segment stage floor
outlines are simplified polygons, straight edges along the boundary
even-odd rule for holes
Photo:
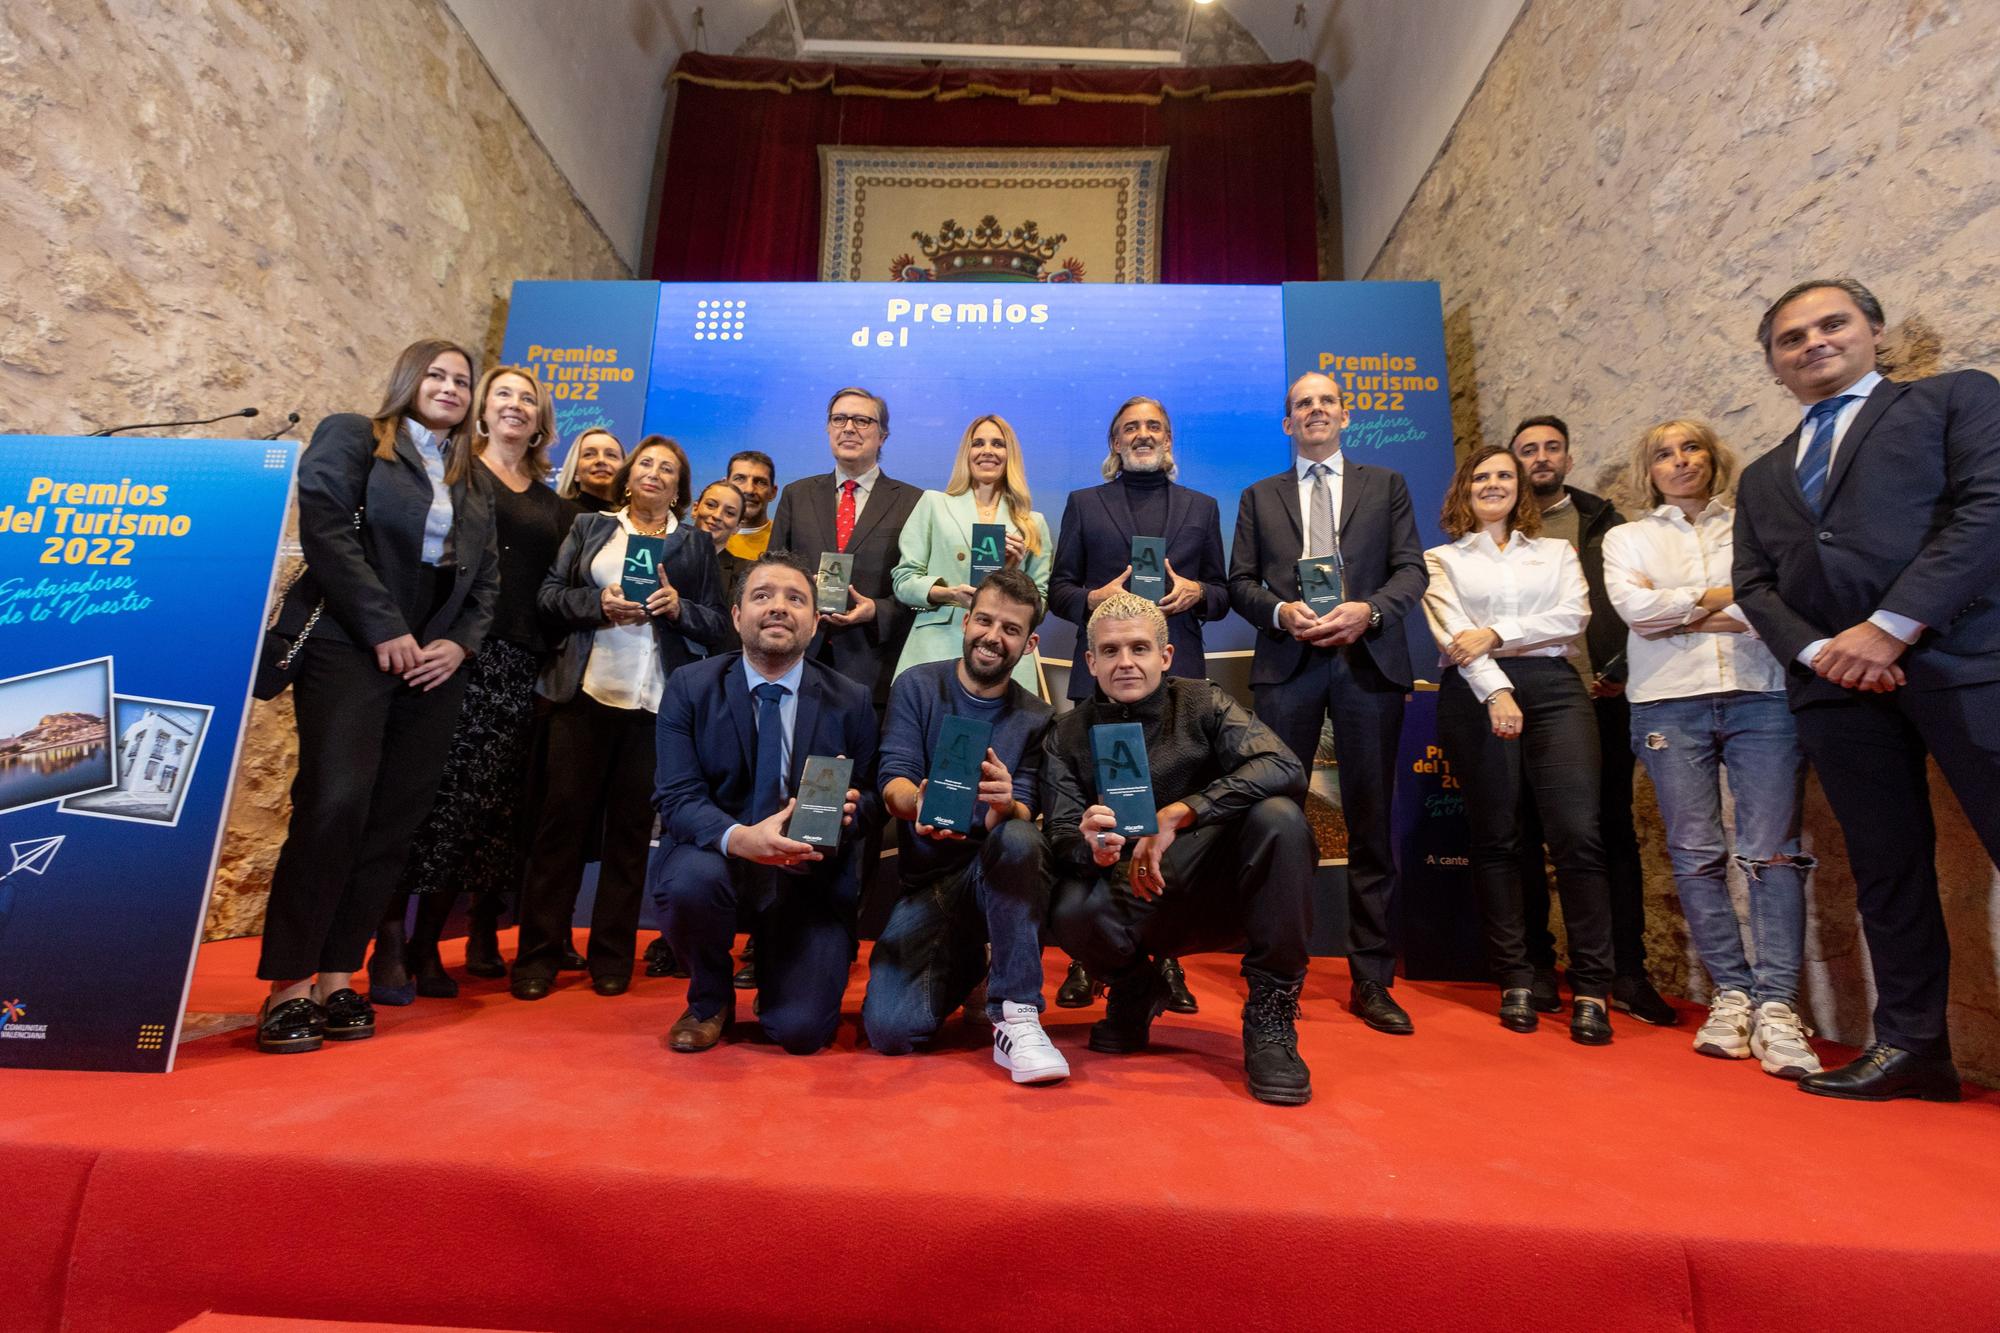
[[[1655,1031],[1619,1015],[1611,1048],[1574,1047],[1559,1020],[1526,1037],[1497,1027],[1490,988],[1429,982],[1398,986],[1419,1034],[1382,1037],[1344,1013],[1345,969],[1316,960],[1301,1033],[1316,1100],[1297,1110],[1255,1104],[1241,1085],[1234,959],[1202,955],[1186,968],[1204,1012],[1160,1020],[1150,1055],[1109,1058],[1083,1049],[1093,1010],[1050,1012],[1049,1026],[1074,1068],[1067,1084],[1020,1089],[990,1060],[987,1028],[958,1026],[935,1053],[891,1060],[856,1045],[864,968],[856,966],[837,1048],[805,1059],[747,1040],[688,1057],[663,1049],[686,983],[640,978],[627,996],[602,999],[575,977],[546,1002],[513,1002],[501,982],[469,982],[460,998],[383,1011],[378,1039],[291,1058],[258,1055],[246,1030],[184,1045],[172,1076],[6,1073],[0,1160],[10,1244],[0,1268],[0,1329],[167,1330],[204,1312],[502,1329],[1185,1327],[1427,1329],[1992,1329],[2000,1296],[2000,1094],[1970,1090],[1965,1104],[1864,1106],[1807,1097],[1754,1067],[1694,1056],[1688,1027]],[[190,1008],[253,1008],[255,939],[204,947]]]

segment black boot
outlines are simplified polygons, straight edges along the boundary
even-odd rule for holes
[[[488,979],[501,978],[507,976],[507,966],[500,952],[497,937],[498,921],[502,906],[498,894],[480,893],[474,897],[470,916],[465,957],[465,971],[471,976]]]
[[[405,958],[417,995],[429,998],[456,998],[459,992],[458,983],[446,973],[439,956],[438,945],[456,896],[447,892],[418,895],[416,923],[407,945]]]
[[[370,982],[369,999],[373,1005],[410,1006],[416,995],[416,988],[407,968],[407,941],[403,913],[407,908],[407,896],[399,894],[379,926],[374,948],[368,959],[367,970]]]
[[[1106,1053],[1124,1054],[1142,1051],[1149,1045],[1151,1023],[1166,1008],[1169,998],[1165,981],[1158,966],[1149,959],[1142,959],[1136,966],[1110,983],[1106,996],[1106,1016],[1091,1026],[1087,1044],[1090,1050]]]
[[[1310,1072],[1298,1053],[1295,1023],[1299,1013],[1300,986],[1253,980],[1243,1012],[1243,1029],[1245,1069],[1250,1092],[1255,1099],[1277,1105],[1303,1105],[1311,1100]]]
[[[1073,962],[1069,965],[1065,980],[1059,989],[1055,1002],[1060,1008],[1082,1008],[1090,1005],[1104,987],[1089,976],[1081,963]]]
[[[1168,992],[1167,1010],[1180,1014],[1194,1014],[1199,1012],[1198,1003],[1187,987],[1183,967],[1177,958],[1166,958],[1161,961],[1160,970]]]

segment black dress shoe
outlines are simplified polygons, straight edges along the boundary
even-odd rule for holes
[[[1614,979],[1611,991],[1611,1004],[1613,1008],[1630,1014],[1641,1021],[1656,1026],[1677,1026],[1680,1020],[1678,1012],[1660,995],[1645,975],[1635,977],[1623,976]]]
[[[269,1053],[297,1053],[318,1050],[323,1043],[325,1015],[321,1008],[308,997],[300,996],[272,1008],[267,998],[260,1014],[257,1035],[257,1049]]]
[[[689,977],[688,970],[683,966],[663,936],[654,940],[645,951],[645,976],[650,977]]]
[[[1187,987],[1183,968],[1179,960],[1174,958],[1163,959],[1160,965],[1161,974],[1168,993],[1167,1007],[1169,1011],[1181,1014],[1195,1014],[1199,1012],[1198,1002]]]
[[[1527,1033],[1537,1030],[1539,1023],[1539,1017],[1530,988],[1504,988],[1499,1012],[1499,1021],[1502,1026],[1516,1032]]]
[[[1297,1049],[1298,986],[1281,986],[1253,982],[1243,1016],[1246,1079],[1254,1099],[1279,1105],[1303,1105],[1311,1100],[1310,1074]]]
[[[412,969],[416,996],[431,998],[456,998],[459,993],[458,983],[446,972],[436,952],[433,950]]]
[[[1841,1068],[1807,1075],[1797,1082],[1802,1091],[1821,1096],[1853,1100],[1882,1101],[1912,1097],[1935,1102],[1958,1102],[1961,1098],[1960,1075],[1950,1057],[1925,1056],[1879,1043],[1868,1046],[1858,1058]]]
[[[1166,985],[1157,966],[1149,962],[1143,962],[1124,977],[1110,984],[1106,997],[1106,1016],[1092,1025],[1087,1042],[1089,1049],[1103,1053],[1126,1054],[1142,1051],[1149,1045],[1151,1023],[1168,1005]]]
[[[487,979],[497,979],[507,975],[507,966],[499,951],[496,926],[491,922],[474,921],[470,927],[467,938],[464,969],[471,976]]]
[[[559,960],[558,970],[565,972],[582,972],[588,970],[588,963],[586,958],[580,954],[570,945],[565,944]]]
[[[1394,1035],[1411,1035],[1415,1028],[1408,1014],[1392,997],[1387,987],[1375,981],[1362,980],[1354,983],[1348,1007],[1351,1013],[1362,1019],[1366,1025],[1378,1031]]]
[[[552,980],[545,978],[535,977],[516,978],[510,983],[510,992],[514,999],[529,1001],[539,1000],[547,997],[552,992]]]
[[[756,966],[754,958],[746,957],[732,977],[732,988],[739,990],[753,990],[757,988]]]
[[[1103,989],[1102,985],[1092,980],[1081,963],[1072,962],[1069,966],[1065,979],[1058,991],[1055,1002],[1058,1007],[1070,1009],[1088,1007]]]
[[[1604,1000],[1590,997],[1573,997],[1572,1012],[1569,1028],[1571,1040],[1579,1044],[1598,1046],[1611,1043],[1613,1035]]]
[[[1549,969],[1535,969],[1529,991],[1528,1003],[1535,1012],[1552,1014],[1561,1012],[1562,1004],[1557,977],[1554,971]]]
[[[375,1035],[376,1016],[370,1000],[350,988],[344,988],[331,993],[324,1002],[324,1036],[327,1041],[354,1041],[370,1038]]]
[[[616,996],[624,994],[629,990],[631,983],[630,975],[604,975],[592,977],[592,988],[599,996]]]

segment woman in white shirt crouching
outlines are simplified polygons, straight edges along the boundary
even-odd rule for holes
[[[1440,524],[1453,541],[1425,552],[1430,581],[1423,604],[1445,666],[1438,705],[1439,734],[1446,757],[1464,789],[1475,891],[1481,906],[1489,963],[1502,990],[1501,1025],[1522,1033],[1536,1029],[1519,872],[1521,795],[1525,784],[1541,813],[1567,932],[1574,992],[1570,1036],[1579,1044],[1604,1045],[1611,1040],[1606,1001],[1613,974],[1608,883],[1600,833],[1599,754],[1591,702],[1569,657],[1589,618],[1586,584],[1574,550],[1561,538],[1539,539],[1540,513],[1510,450],[1490,445],[1474,452],[1457,470],[1445,500]]]
[[[1668,850],[1690,935],[1716,989],[1709,1015],[1693,1039],[1696,1052],[1729,1059],[1757,1058],[1765,1072],[1792,1080],[1821,1069],[1796,1008],[1805,923],[1804,883],[1812,861],[1799,850],[1803,762],[1784,688],[1784,670],[1734,605],[1731,583],[1734,515],[1729,490],[1737,459],[1709,426],[1694,420],[1673,420],[1652,427],[1633,445],[1626,489],[1645,515],[1606,534],[1604,549],[1606,593],[1629,628],[1631,744],[1652,778],[1666,830]],[[1726,767],[1735,804],[1736,862],[1746,871],[1752,963],[1727,881],[1729,846],[1723,823],[1720,778]]]

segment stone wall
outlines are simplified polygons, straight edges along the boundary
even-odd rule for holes
[[[251,404],[271,417],[301,411],[301,437],[329,411],[374,408],[393,355],[416,336],[447,336],[496,356],[514,278],[618,278],[630,276],[438,0],[10,0],[0,11],[0,418],[10,432],[85,432],[105,423],[203,416]],[[283,832],[295,747],[288,700],[257,708],[250,727],[209,925],[212,936],[260,930],[264,893]]]
[[[1686,413],[1710,419],[1747,457],[1763,452],[1796,423],[1796,407],[1763,366],[1753,330],[1766,304],[1799,276],[1851,272],[1870,284],[1889,310],[1892,372],[1906,377],[1964,365],[2000,371],[2000,33],[1991,4],[1953,0],[1761,0],[1715,7],[1639,0],[1604,5],[1531,0],[1367,277],[1441,281],[1460,446],[1503,440],[1518,416],[1555,410],[1572,423],[1580,483],[1591,487],[1647,424]],[[1955,947],[1952,1028],[1960,1063],[1986,1080],[2000,1080],[2000,997],[1996,997],[1994,870],[1942,782],[1933,783],[1940,824],[1939,864]],[[1808,799],[1807,845],[1823,862],[1814,879],[1808,1000],[1817,1027],[1848,1042],[1867,1035],[1867,973],[1840,832],[1815,787]],[[1705,994],[1672,893],[1649,791],[1638,802],[1648,820],[1653,967],[1663,987]]]
[[[819,39],[1069,46],[1123,46],[1141,49],[1179,50],[1188,19],[1187,0],[1005,0],[1001,3],[966,4],[955,0],[798,0],[799,19],[808,37]],[[1221,5],[1207,5],[1196,11],[1186,63],[1197,66],[1266,62],[1269,58],[1256,40]],[[796,51],[789,17],[781,10],[732,54],[792,60]]]

